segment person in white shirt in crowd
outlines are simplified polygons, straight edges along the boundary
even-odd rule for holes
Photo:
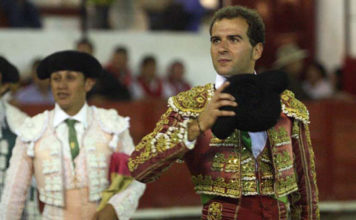
[[[95,215],[95,219],[129,219],[137,208],[139,199],[145,190],[145,185],[133,180],[127,187],[112,197],[101,211],[97,211],[102,191],[109,185],[108,176],[110,158],[113,153],[119,153],[128,157],[134,149],[133,141],[129,133],[129,119],[121,116],[114,110],[107,110],[86,104],[86,94],[93,87],[95,80],[102,72],[102,68],[99,62],[89,54],[72,50],[57,52],[46,57],[38,66],[37,73],[40,79],[50,79],[51,88],[55,101],[54,110],[46,111],[26,120],[19,130],[18,135],[10,163],[0,206],[0,219],[16,220],[20,219],[25,199],[26,192],[31,181],[32,174],[36,178],[40,201],[44,203],[43,219],[92,219]],[[127,161],[121,164],[127,165]]]
[[[131,87],[131,93],[134,99],[138,100],[141,99],[159,99],[165,97],[164,92],[164,87],[163,80],[158,76],[157,71],[157,64],[155,56],[148,55],[143,58],[141,62],[140,68],[140,72],[134,81]]]
[[[306,71],[305,81],[303,83],[303,88],[306,93],[310,97],[314,100],[329,98],[332,96],[333,92],[332,86],[331,85],[327,79],[327,74],[326,70],[324,66],[318,62],[314,61],[307,66]]]

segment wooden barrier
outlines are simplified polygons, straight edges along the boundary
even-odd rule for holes
[[[311,136],[316,159],[317,179],[318,182],[320,201],[332,200],[356,200],[356,177],[354,169],[356,168],[356,104],[343,103],[334,101],[317,102],[307,103],[311,119]],[[200,205],[200,198],[194,193],[188,170],[184,164],[174,164],[169,170],[162,175],[160,179],[153,183],[148,184],[146,192],[140,202],[140,208],[182,206],[187,206]],[[117,109],[120,115],[131,117],[131,125],[130,130],[135,142],[138,143],[142,137],[152,131],[161,114],[168,108],[165,100],[145,100],[147,101],[133,102],[108,103],[100,107]],[[31,115],[35,114],[51,107],[47,106],[22,106],[21,108]]]

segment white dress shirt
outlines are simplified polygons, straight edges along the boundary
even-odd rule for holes
[[[256,132],[252,132],[248,131],[249,136],[250,134],[252,148],[252,152],[255,158],[259,157],[258,156],[263,150],[266,144],[267,140],[267,133],[266,131]],[[222,86],[225,81],[226,81],[226,77],[225,77],[218,74],[216,76],[215,86],[216,88],[217,89]],[[256,75],[256,72],[255,73]]]
[[[87,116],[88,106],[86,102],[79,112],[75,116],[71,116],[61,109],[59,105],[56,102],[54,110],[53,126],[55,130],[56,135],[61,142],[63,147],[63,155],[66,162],[64,163],[65,183],[65,188],[70,189],[80,187],[84,187],[88,185],[85,175],[87,173],[85,163],[85,154],[80,150],[79,154],[74,160],[75,167],[73,165],[71,155],[71,150],[69,144],[68,127],[65,121],[67,119],[73,119],[77,121],[74,126],[76,131],[79,147],[81,150],[82,146],[83,134],[88,125],[87,120]]]

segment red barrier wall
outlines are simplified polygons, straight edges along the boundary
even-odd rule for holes
[[[320,200],[356,200],[356,177],[355,173],[356,165],[356,104],[352,104],[329,101],[318,102],[307,103],[311,119],[311,135],[315,153],[316,161],[317,177],[319,189]],[[140,203],[140,207],[146,208],[151,207],[184,206],[195,205],[200,205],[200,199],[194,192],[189,173],[184,164],[175,164],[157,181],[148,185],[147,189]],[[161,114],[166,110],[166,101],[160,100],[149,100],[151,101],[133,102],[111,103],[100,106],[115,108],[122,116],[130,116],[131,120],[131,125],[130,130],[136,144],[146,134],[152,131]],[[32,115],[49,108],[46,106],[23,106],[22,109]]]

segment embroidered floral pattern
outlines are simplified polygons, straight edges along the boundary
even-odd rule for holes
[[[287,130],[284,127],[280,127],[278,128],[272,127],[272,128],[268,130],[270,136],[272,140],[270,140],[274,146],[279,146],[289,144],[291,143],[290,135],[289,137]]]
[[[240,183],[239,179],[231,179],[228,181],[221,177],[218,178],[213,180],[211,176],[206,176],[200,175],[194,176],[193,174],[192,179],[192,181],[195,187],[194,188],[197,193],[202,194],[219,195],[227,197],[238,198],[241,196],[240,187]]]
[[[215,202],[213,202],[209,205],[208,210],[208,217],[207,215],[208,220],[221,220],[222,218],[222,213],[223,205],[221,203]]]
[[[236,156],[232,154],[231,153],[228,157],[227,161],[226,162],[225,168],[225,172],[230,173],[236,173],[240,171],[240,160],[237,154]]]
[[[225,158],[224,154],[219,153],[214,156],[212,165],[211,169],[214,171],[215,171],[219,172],[224,171],[225,162]]]
[[[300,130],[299,126],[299,122],[298,120],[294,120],[293,122],[292,133],[292,138],[299,139],[299,128]]]
[[[306,107],[303,103],[296,99],[293,93],[289,90],[285,90],[282,94],[281,96],[282,106],[282,111],[288,116],[299,120],[306,124],[310,123],[309,118],[309,113]]]
[[[181,93],[176,96],[169,98],[168,102],[169,106],[170,107],[176,112],[177,112],[183,116],[190,117],[196,117],[200,114],[207,104],[209,100],[210,100],[214,93],[214,89],[213,84],[206,84],[208,85],[195,87],[192,89]]]
[[[236,129],[228,138],[224,139],[220,139],[218,138],[212,133],[213,136],[210,142],[209,146],[215,147],[219,147],[230,146],[239,147],[240,145],[240,131]]]
[[[160,153],[162,153],[172,148],[178,144],[184,142],[185,135],[186,131],[187,123],[190,120],[185,120],[185,121],[177,123],[176,126],[169,127],[163,134],[163,130],[164,131],[162,122],[159,122],[154,132],[144,137],[136,148],[136,150],[144,149],[143,150],[138,157],[132,158],[129,159],[128,166],[131,171],[137,168],[139,164],[141,164]],[[169,113],[172,110],[168,110]]]

